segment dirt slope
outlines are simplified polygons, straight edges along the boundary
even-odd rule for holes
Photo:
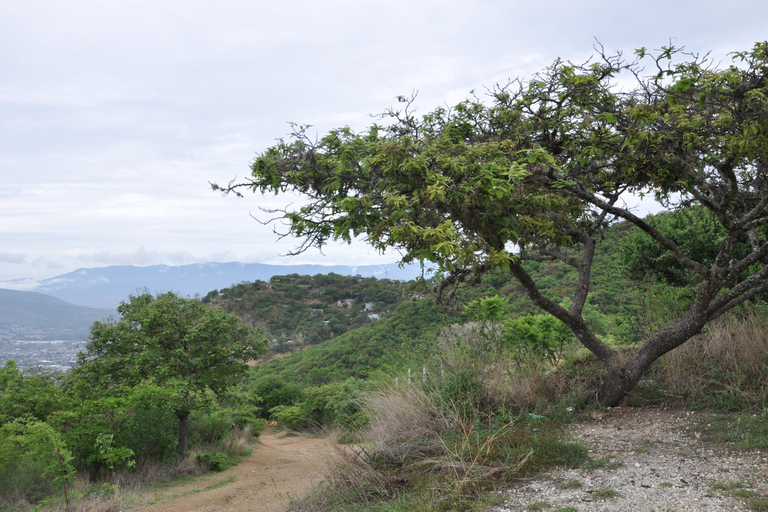
[[[266,432],[260,436],[261,443],[254,450],[253,454],[237,466],[226,471],[201,478],[192,483],[171,488],[155,496],[155,504],[136,506],[132,511],[155,512],[271,512],[284,510],[290,499],[300,497],[314,484],[321,480],[327,463],[336,456],[333,442],[327,439],[302,437],[287,437]],[[229,482],[217,488],[205,490],[219,482]]]

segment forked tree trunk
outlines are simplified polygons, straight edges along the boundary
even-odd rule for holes
[[[587,403],[595,403],[610,407],[618,405],[637,384],[647,369],[664,354],[683,344],[701,331],[707,320],[705,315],[697,312],[699,308],[693,307],[682,317],[677,321],[659,330],[622,365],[610,365],[603,363],[606,370],[606,378],[596,391],[587,398]]]

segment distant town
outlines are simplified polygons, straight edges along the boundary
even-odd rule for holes
[[[5,325],[0,327],[0,367],[10,360],[14,360],[20,368],[30,369],[37,367],[47,371],[67,371],[75,365],[77,352],[85,350],[86,340],[76,340],[54,339],[58,335],[63,338],[68,336],[60,330]]]

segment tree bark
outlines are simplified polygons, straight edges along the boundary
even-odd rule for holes
[[[189,428],[189,424],[188,419],[190,414],[190,410],[181,410],[175,412],[179,420],[179,427],[178,442],[179,455],[180,459],[184,457],[187,450],[187,444]]]
[[[655,361],[668,352],[681,345],[700,332],[708,319],[699,304],[695,304],[691,309],[677,321],[660,329],[622,365],[605,365],[606,373],[606,378],[597,390],[588,397],[587,403],[595,403],[610,407],[618,405],[637,384],[645,372]]]

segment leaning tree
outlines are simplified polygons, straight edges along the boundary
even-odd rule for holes
[[[579,65],[559,60],[529,80],[518,80],[490,89],[487,102],[474,96],[451,109],[439,108],[421,117],[412,113],[413,98],[399,98],[402,108],[385,111],[379,122],[360,134],[343,127],[313,141],[303,126],[255,158],[249,179],[213,188],[238,195],[245,189],[263,193],[300,192],[306,199],[302,207],[272,212],[287,221],[287,234],[303,240],[296,252],[334,240],[348,241],[361,234],[375,249],[400,249],[403,262],[430,261],[445,277],[435,288],[438,294],[493,269],[509,269],[536,306],[563,322],[581,343],[597,357],[606,372],[603,383],[588,399],[608,406],[618,403],[654,361],[698,334],[708,322],[768,289],[768,237],[768,43],[758,43],[749,51],[736,53],[726,68],[678,48],[665,47],[653,54],[642,48],[630,59],[600,50],[591,61]],[[591,272],[595,249],[605,228],[621,220],[637,226],[694,276],[695,296],[681,316],[654,333],[626,360],[594,334],[582,316],[591,288]],[[672,211],[693,205],[706,210],[721,228],[714,259],[703,260],[635,214],[625,203],[628,194],[652,195],[665,208]],[[576,269],[578,277],[567,308],[543,295],[523,262],[557,260]]]

